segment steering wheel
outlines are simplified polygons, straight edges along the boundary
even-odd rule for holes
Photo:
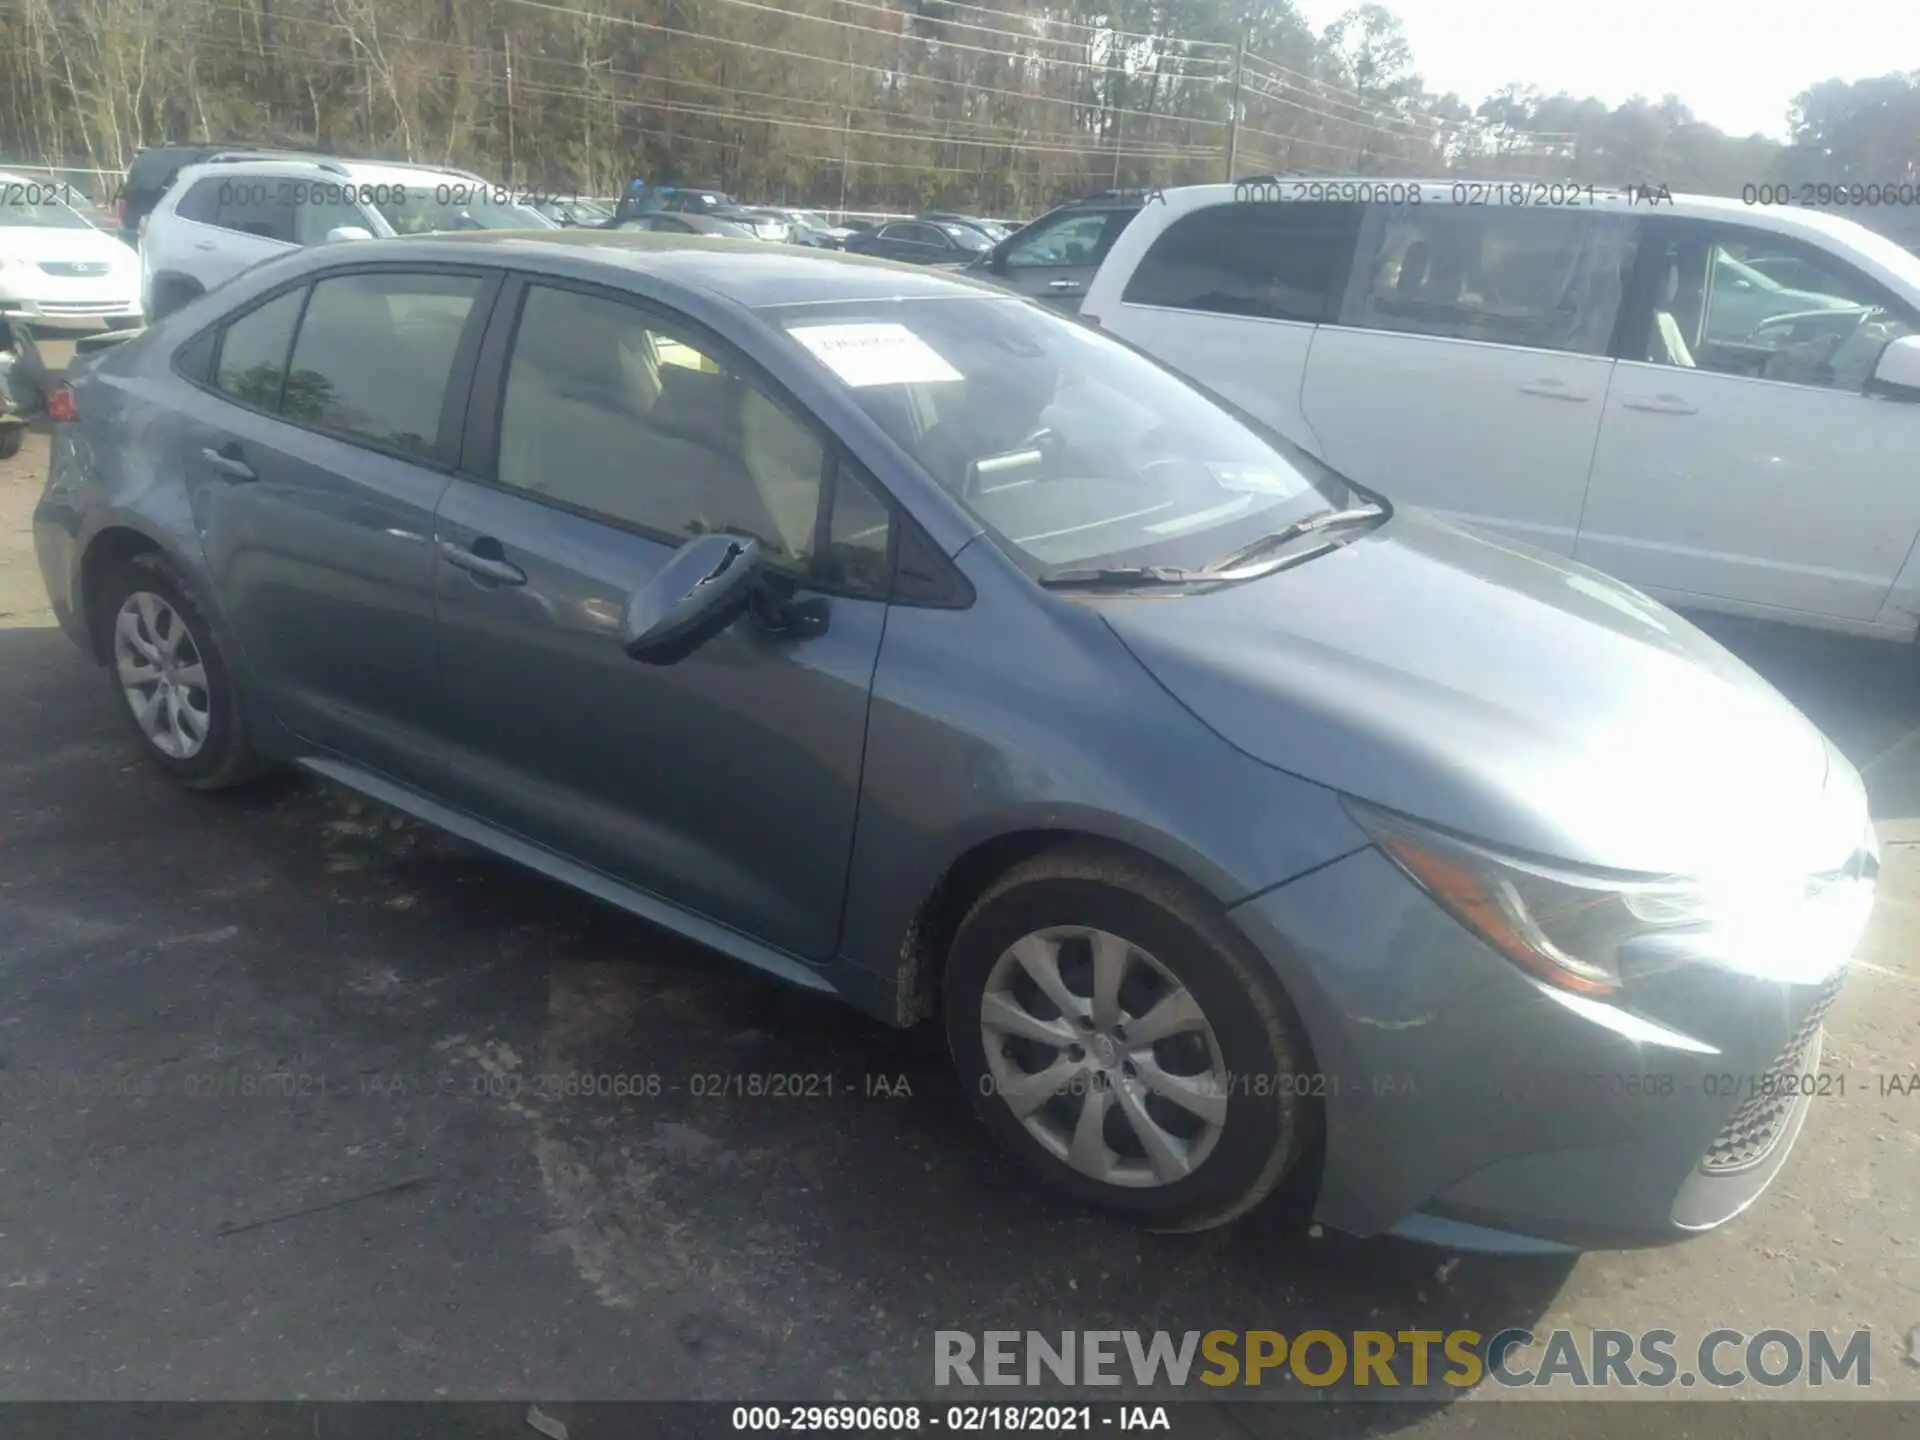
[[[1836,331],[1821,332],[1839,334],[1842,344],[1867,322],[1876,308],[1872,306],[1862,306],[1856,313],[1841,308],[1791,312],[1770,317],[1756,325],[1748,337],[1748,343],[1780,343],[1769,339],[1769,332],[1793,327],[1805,321],[1852,315],[1853,323],[1842,332]]]

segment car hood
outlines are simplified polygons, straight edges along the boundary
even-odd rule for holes
[[[1157,680],[1227,742],[1261,761],[1367,801],[1511,849],[1602,868],[1660,874],[1712,874],[1750,854],[1815,870],[1840,866],[1862,840],[1866,808],[1856,772],[1784,697],[1711,638],[1641,593],[1584,567],[1403,509],[1366,536],[1270,576],[1205,593],[1104,596],[1090,603]]]
[[[124,242],[105,232],[94,228],[57,228],[34,225],[0,225],[0,257],[38,263],[42,261],[108,263],[114,271],[131,270],[138,266],[133,252]]]

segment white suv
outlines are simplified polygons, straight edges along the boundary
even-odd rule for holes
[[[1670,603],[1897,639],[1914,638],[1920,605],[1920,258],[1857,223],[1793,206],[1563,185],[1280,179],[1170,190],[1150,198],[1115,244],[1089,287],[1082,314],[1231,399],[1360,484],[1596,566]]]
[[[505,189],[468,172],[387,162],[258,158],[238,154],[183,168],[146,221],[141,236],[142,291],[147,317],[154,321],[234,275],[272,256],[307,245],[362,238],[469,229],[553,229],[555,223]]]

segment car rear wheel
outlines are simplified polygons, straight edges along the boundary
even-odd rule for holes
[[[103,627],[103,650],[118,708],[149,761],[192,789],[217,789],[245,783],[265,768],[250,746],[232,673],[204,615],[156,555],[141,555],[121,567],[104,583],[96,613]]]
[[[1068,1194],[1158,1230],[1199,1230],[1227,1222],[1254,1207],[1280,1184],[1303,1152],[1316,1120],[1301,1075],[1312,1067],[1299,1024],[1277,982],[1203,893],[1145,861],[1074,847],[1038,857],[1012,870],[977,902],[956,933],[943,982],[948,1043],[976,1111],[999,1142]]]
[[[11,459],[19,453],[24,442],[25,426],[17,424],[0,424],[0,460]]]

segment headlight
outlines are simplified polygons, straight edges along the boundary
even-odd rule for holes
[[[1609,996],[1634,974],[1702,963],[1759,978],[1816,984],[1847,960],[1867,920],[1878,863],[1870,831],[1845,868],[1827,875],[1743,871],[1725,876],[1667,877],[1593,871],[1510,855],[1350,800],[1348,810],[1391,860],[1477,937],[1530,974],[1559,988],[1588,996]]]

